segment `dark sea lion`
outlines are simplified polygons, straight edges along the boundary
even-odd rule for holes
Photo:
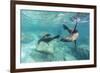
[[[65,37],[66,38],[61,38],[60,41],[65,42],[74,42],[75,43],[75,47],[77,47],[76,44],[76,42],[79,36],[79,33],[77,29],[76,30],[77,24],[77,22],[73,30],[68,28],[66,25],[63,25],[63,28],[69,32],[69,36]]]
[[[41,43],[39,42],[44,42],[48,44],[50,42],[55,39],[60,37],[61,36],[57,35],[53,37],[49,34],[44,35],[42,38],[41,37],[38,41],[38,45]]]

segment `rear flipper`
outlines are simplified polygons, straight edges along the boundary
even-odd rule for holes
[[[65,42],[73,42],[71,40],[62,38],[61,37],[60,41]]]
[[[75,48],[77,48],[77,41],[75,39],[74,44],[75,44]]]
[[[61,38],[60,41],[65,42],[74,42],[72,40]],[[75,48],[77,48],[77,43],[75,39],[74,44]]]

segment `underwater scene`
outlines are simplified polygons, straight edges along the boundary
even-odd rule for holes
[[[89,39],[90,15],[89,13],[81,12],[72,12],[54,11],[37,10],[33,10],[21,9],[20,12],[20,27],[21,31],[20,42],[21,46],[20,47],[20,62],[23,63],[41,62],[47,62],[62,61],[66,61],[83,60],[89,60],[90,56],[90,44]]]

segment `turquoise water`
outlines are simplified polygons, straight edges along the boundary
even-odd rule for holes
[[[30,10],[29,10],[21,10],[20,16],[21,20],[21,48],[21,63],[39,62],[44,62],[61,61],[65,61],[82,60],[88,60],[90,55],[89,54],[89,21],[89,13],[85,13],[71,12],[49,11]],[[69,33],[65,30],[63,28],[63,24],[67,25],[70,28],[74,28],[75,24],[73,17],[74,17],[76,16],[81,19],[80,20],[78,23],[77,29],[79,32],[79,36],[77,40],[77,47],[76,49],[73,42],[64,42],[60,41],[61,36],[62,37],[65,37],[69,35]],[[38,40],[40,40],[46,33],[48,33],[52,36],[60,35],[60,37],[56,39],[53,40],[48,44],[44,42],[40,42],[39,46],[38,44]]]

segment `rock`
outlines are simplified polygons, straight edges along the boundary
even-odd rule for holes
[[[87,45],[81,45],[77,48],[81,49],[90,51],[89,50],[89,46]]]
[[[43,42],[41,42],[36,49],[37,51],[46,53],[50,53],[50,54],[54,53],[54,49],[52,44],[48,44]]]
[[[89,59],[90,51],[89,50],[89,46],[87,45],[80,45],[77,50],[78,58],[79,59]]]
[[[66,61],[76,60],[76,58],[70,54],[66,54],[66,56],[64,58],[65,62]]]

